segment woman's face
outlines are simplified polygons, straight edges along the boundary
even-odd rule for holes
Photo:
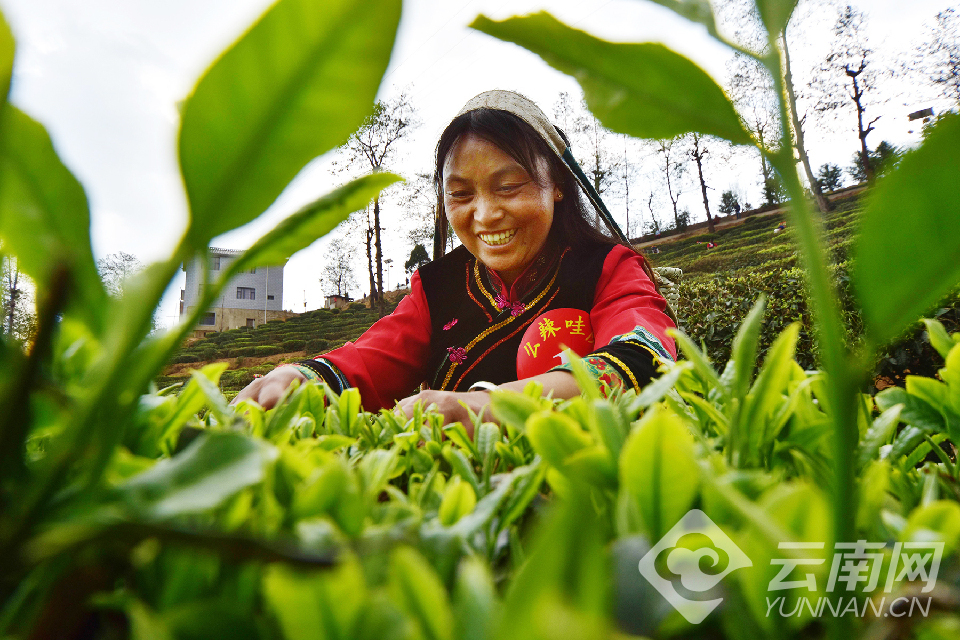
[[[555,201],[561,198],[559,190],[552,182],[542,186],[515,160],[495,145],[472,134],[466,134],[449,152],[443,164],[443,203],[448,220],[463,245],[479,260],[499,274],[506,284],[510,285],[536,257],[543,246],[552,226]],[[541,174],[547,175],[547,160],[542,160]]]

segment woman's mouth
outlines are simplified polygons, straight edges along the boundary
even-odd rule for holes
[[[517,229],[512,229],[493,233],[482,233],[478,234],[479,238],[486,244],[492,246],[499,246],[508,243],[516,233]]]

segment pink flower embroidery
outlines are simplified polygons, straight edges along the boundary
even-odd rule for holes
[[[450,361],[456,364],[462,363],[466,358],[466,350],[462,347],[448,347],[447,349],[449,356]]]
[[[495,298],[495,303],[498,308],[502,310],[509,306],[509,302],[503,294],[498,294]]]
[[[514,317],[521,315],[525,311],[525,307],[524,303],[520,302],[515,302],[511,307],[511,315]]]
[[[443,330],[445,331],[450,329],[455,325],[456,325],[458,321],[459,320],[455,318],[443,326]]]

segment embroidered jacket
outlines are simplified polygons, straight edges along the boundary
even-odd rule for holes
[[[517,379],[516,361],[522,335],[535,319],[550,309],[573,308],[589,312],[597,349],[584,359],[595,376],[608,386],[624,385],[639,389],[652,379],[659,362],[675,358],[675,345],[665,332],[675,325],[664,312],[665,303],[641,268],[643,258],[621,246],[595,245],[544,251],[508,289],[498,276],[461,247],[421,268],[411,279],[411,293],[401,301],[394,313],[378,321],[356,341],[305,363],[337,391],[350,386],[359,388],[365,410],[372,411],[393,406],[396,401],[413,393],[423,381],[432,389],[463,391],[476,381],[484,380],[498,384]]]

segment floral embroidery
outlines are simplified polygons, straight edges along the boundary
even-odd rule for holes
[[[614,367],[609,366],[607,361],[601,356],[588,355],[581,360],[592,377],[596,379],[599,383],[601,396],[605,398],[610,396],[615,389],[626,388],[624,380]],[[564,364],[553,368],[551,371],[561,370],[570,371],[572,367],[568,364]]]
[[[447,349],[449,356],[450,361],[456,364],[459,364],[466,360],[466,349],[462,347],[448,347]]]
[[[509,306],[510,304],[506,297],[501,293],[495,297],[495,303],[498,308],[502,310]]]
[[[456,317],[449,322],[444,325],[443,328],[444,331],[451,329],[453,326],[457,324],[458,320]]]
[[[515,317],[521,315],[525,311],[526,307],[524,303],[519,301],[514,303],[511,307],[511,315]]]

